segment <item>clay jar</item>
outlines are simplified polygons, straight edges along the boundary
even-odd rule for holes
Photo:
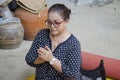
[[[3,49],[13,49],[18,48],[23,40],[24,34],[24,30],[21,23],[19,19],[14,17],[13,19],[1,19],[0,22],[0,48]]]
[[[39,17],[38,14],[32,13],[28,11],[26,11],[26,10],[22,8],[18,8],[17,10],[16,8],[15,15],[16,17],[20,18],[22,24],[24,28],[24,32],[25,30],[24,35],[24,39],[29,40],[34,40],[35,37],[39,30],[46,28],[45,21],[47,19],[47,15],[48,9],[46,8],[42,9],[39,13]]]

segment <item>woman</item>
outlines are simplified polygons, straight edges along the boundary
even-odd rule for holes
[[[36,75],[35,80],[80,80],[80,74],[81,56],[81,50],[79,41],[78,41],[74,35],[67,30],[67,23],[68,23],[70,18],[71,10],[67,8],[64,4],[55,4],[49,8],[48,13],[48,18],[45,23],[48,27],[48,29],[46,29],[39,31],[28,53],[27,54],[25,59],[26,59],[27,64],[31,66],[36,68]]]

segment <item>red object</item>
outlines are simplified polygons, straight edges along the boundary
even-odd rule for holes
[[[108,77],[113,78],[119,80],[120,80],[120,60],[106,57],[94,54],[88,52],[84,52],[83,50],[82,54],[82,58],[83,62],[82,63],[82,67],[87,70],[90,70],[96,68],[98,65],[99,67],[99,62],[102,58],[104,62],[104,64],[105,70],[107,78]]]

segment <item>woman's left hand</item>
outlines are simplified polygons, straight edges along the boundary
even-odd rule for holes
[[[40,55],[39,58],[40,56],[43,60],[47,61],[51,61],[52,60],[54,56],[53,56],[52,52],[48,46],[43,47],[45,48],[40,47],[38,50],[38,54]]]

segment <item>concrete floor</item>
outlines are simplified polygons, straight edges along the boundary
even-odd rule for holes
[[[47,0],[48,6],[50,6],[53,4],[58,2],[66,4],[72,11],[71,19],[69,24],[68,25],[68,29],[78,38],[81,43],[82,52],[83,51],[85,51],[100,55],[117,59],[120,59],[120,35],[120,1],[115,2],[102,7],[92,6],[94,7],[84,6],[75,6],[72,2],[68,2],[68,0]],[[29,49],[32,43],[32,41],[29,41],[23,40],[19,48],[11,50],[6,50],[0,49],[0,80],[25,80],[26,77],[34,73],[34,68],[28,66],[25,62],[25,56]]]

